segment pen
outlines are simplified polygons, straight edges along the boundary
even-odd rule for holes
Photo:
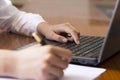
[[[43,41],[43,37],[37,32],[33,32],[35,33],[32,33],[32,35],[36,41],[42,45],[45,45],[46,44],[44,40]]]

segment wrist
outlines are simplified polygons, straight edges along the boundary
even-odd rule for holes
[[[47,27],[52,25],[50,25],[50,24],[46,22],[41,22],[43,23],[39,23],[37,27],[37,32],[43,35],[47,34],[45,33],[47,32],[44,32]]]

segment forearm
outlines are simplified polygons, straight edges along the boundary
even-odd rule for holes
[[[43,23],[41,22],[45,22],[41,16],[37,14],[28,13],[20,11],[15,15],[13,16],[14,18],[12,23],[12,27],[11,27],[10,31],[17,33],[23,34],[29,36],[33,36],[31,34],[36,31],[37,31],[37,28],[38,24]]]
[[[14,52],[9,50],[0,50],[0,76],[11,76],[12,77],[15,73],[14,74],[15,70],[14,72],[15,68],[15,61]]]
[[[23,34],[28,36],[32,36],[30,35],[37,30],[37,27],[39,23],[44,22],[45,22],[43,18],[38,14],[28,13],[18,10],[17,8],[13,6],[9,0],[1,0],[0,9],[0,29],[2,29],[9,32],[10,31],[16,33]]]

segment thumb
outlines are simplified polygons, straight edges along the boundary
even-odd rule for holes
[[[56,32],[52,32],[51,37],[47,38],[53,40],[60,42],[63,42],[64,43],[68,41],[67,38],[64,37],[60,35],[55,33]]]

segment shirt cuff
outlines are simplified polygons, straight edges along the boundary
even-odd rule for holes
[[[29,21],[27,25],[25,26],[29,26],[29,31],[31,32],[25,34],[29,35],[27,36],[32,36],[33,31],[34,32],[37,32],[38,31],[37,28],[40,23],[45,22],[46,22],[41,16],[38,16],[34,17],[34,20]]]

